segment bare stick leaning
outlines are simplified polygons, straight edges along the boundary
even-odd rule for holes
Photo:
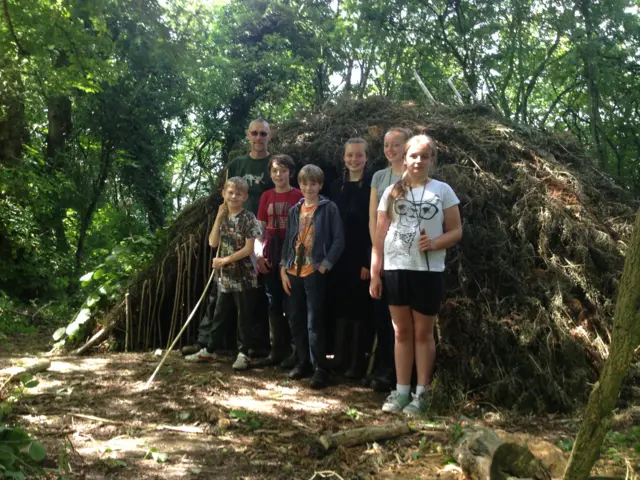
[[[179,339],[194,316],[205,296],[214,277],[215,273],[215,269],[213,269],[208,281],[203,291],[201,296],[181,329],[176,336],[164,355],[157,367],[144,386],[142,390],[148,389],[150,385],[153,381],[155,377],[166,360],[167,356],[172,350]]]
[[[166,360],[167,356],[172,350],[186,329],[199,307],[205,297],[211,283],[215,275],[216,270],[215,267],[212,271],[207,283],[205,286],[201,296],[189,316],[169,347],[153,373],[145,384],[142,390],[147,390],[155,377]],[[216,258],[219,258],[220,254],[220,244],[216,250]],[[171,335],[170,331],[169,335]]]

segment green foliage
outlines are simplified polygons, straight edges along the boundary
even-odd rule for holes
[[[168,461],[168,457],[166,454],[158,452],[157,448],[153,447],[149,449],[145,455],[144,459],[150,458],[154,460],[159,463],[164,463]]]
[[[448,80],[456,87],[465,103],[480,101],[490,104],[506,118],[526,125],[549,128],[576,138],[604,155],[603,168],[630,188],[640,191],[640,48],[640,15],[632,1],[580,2],[581,13],[572,1],[448,2],[404,0],[345,0],[338,2],[264,0],[131,2],[73,0],[53,2],[7,0],[0,26],[0,63],[5,87],[0,95],[0,290],[21,301],[59,299],[76,292],[82,272],[101,270],[103,261],[122,238],[150,238],[187,205],[214,189],[230,153],[239,146],[249,119],[260,114],[274,123],[294,117],[298,112],[349,97],[379,95],[421,103],[427,101],[412,72],[418,72],[437,101],[453,106],[457,102]],[[590,105],[599,104],[597,120]],[[67,305],[79,305],[73,297]]]
[[[104,260],[104,262],[96,266],[93,271],[87,272],[79,278],[83,291],[86,296],[81,307],[67,326],[58,328],[53,334],[54,348],[59,349],[71,342],[83,340],[92,325],[92,321],[98,312],[104,311],[116,301],[122,298],[126,287],[132,278],[149,260],[157,248],[158,236],[154,237],[140,237],[136,239],[127,238],[119,243]]]
[[[32,478],[41,471],[37,466],[46,456],[46,451],[43,445],[29,436],[23,429],[4,426],[7,418],[11,413],[14,405],[24,394],[25,389],[33,388],[38,385],[38,381],[33,375],[25,373],[19,377],[20,385],[13,388],[11,392],[0,402],[0,478],[12,478],[17,479]]]

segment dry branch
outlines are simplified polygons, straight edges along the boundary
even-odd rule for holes
[[[321,436],[318,440],[319,444],[326,450],[339,446],[351,446],[386,439],[395,438],[410,433],[411,430],[408,424],[404,422],[397,422],[389,424],[344,430],[331,434]]]
[[[50,368],[51,364],[50,360],[46,359],[39,359],[34,362],[24,367],[20,367],[17,371],[10,375],[8,379],[0,387],[0,393],[4,390],[7,385],[25,373],[29,374],[33,374],[41,372],[46,370]]]

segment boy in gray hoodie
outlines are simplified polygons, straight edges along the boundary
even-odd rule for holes
[[[290,296],[289,310],[289,321],[298,357],[298,363],[289,374],[290,379],[299,379],[312,375],[311,388],[325,388],[329,381],[329,373],[326,364],[326,344],[325,311],[327,274],[340,257],[345,243],[342,223],[337,205],[319,194],[324,182],[324,175],[321,169],[314,165],[307,165],[299,171],[298,180],[304,198],[288,211],[288,222],[281,260],[281,277],[285,293]]]

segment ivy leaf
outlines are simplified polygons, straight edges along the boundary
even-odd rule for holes
[[[80,278],[80,282],[84,283],[83,284],[83,285],[89,282],[92,278],[94,274],[94,272],[89,272],[87,273],[81,277]]]
[[[83,308],[78,314],[75,320],[79,325],[81,325],[87,322],[91,317],[91,312],[88,308]]]
[[[58,341],[64,336],[66,329],[65,327],[60,327],[54,332],[53,336],[53,340],[57,342]]]
[[[34,441],[29,445],[29,451],[28,449],[29,456],[33,461],[37,462],[41,462],[46,456],[46,451],[44,446],[40,442]]]
[[[24,373],[19,376],[19,378],[20,382],[27,388],[32,388],[36,387],[39,383],[38,381],[32,374],[28,373]]]
[[[97,303],[100,299],[100,297],[93,295],[91,295],[87,298],[86,303],[88,307],[91,307]]]
[[[4,478],[6,479],[21,480],[25,480],[25,477],[23,473],[18,471],[7,471],[5,472],[4,473]]]
[[[229,416],[234,419],[244,419],[248,417],[249,416],[248,412],[247,412],[243,410],[232,410],[229,412]]]
[[[16,456],[12,448],[7,445],[0,445],[0,465],[4,465],[5,467],[10,468],[13,464],[15,462]]]
[[[72,338],[78,333],[80,329],[80,325],[76,322],[73,322],[67,326],[65,331],[68,336]]]

